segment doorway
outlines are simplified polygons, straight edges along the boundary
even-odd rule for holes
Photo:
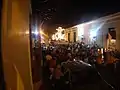
[[[76,42],[76,32],[74,32],[74,42]]]
[[[70,33],[68,33],[68,40],[70,43]]]

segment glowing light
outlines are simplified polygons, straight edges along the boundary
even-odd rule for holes
[[[97,36],[98,29],[99,31],[100,29],[105,23],[104,21],[103,23],[98,26],[95,27],[97,28],[92,28],[90,31],[90,38],[91,40],[95,37]]]
[[[107,51],[106,47],[105,49],[105,53]]]
[[[81,25],[77,25],[77,29],[78,27],[77,31],[78,29],[78,36],[82,37],[84,34],[84,24],[79,24]]]
[[[95,36],[96,38],[97,33],[98,32],[94,30],[90,32],[90,37],[92,40]]]
[[[33,33],[36,35],[40,34],[39,33],[36,29]]]
[[[74,61],[76,61],[75,58]]]
[[[49,36],[46,34],[40,29],[40,32],[39,33],[44,36],[48,38]]]
[[[44,38],[41,34],[41,43],[45,43]]]
[[[40,33],[36,30],[31,32],[33,33],[32,34],[38,35]],[[28,29],[26,32],[25,30],[25,34],[29,34],[29,33]]]
[[[64,39],[65,36],[66,35],[61,33],[65,30],[61,27],[58,27],[58,29],[55,29],[58,31],[56,33],[52,35],[52,40],[60,40]]]
[[[104,56],[102,54],[102,59],[104,59]]]
[[[101,54],[103,54],[103,48],[101,48]]]
[[[52,35],[52,40],[55,40],[55,34]]]
[[[98,49],[98,53],[100,50],[101,49]]]
[[[33,32],[32,30],[32,34],[35,34],[36,36],[40,34],[42,39],[43,38],[45,37],[43,36],[48,37],[48,35],[44,33],[41,29],[40,27],[40,31],[36,31],[38,30],[36,28]],[[24,32],[27,36],[29,33],[29,31],[28,30]]]
[[[111,42],[114,43],[117,41],[115,39],[111,39]]]
[[[28,29],[26,32],[25,30],[25,34],[29,34],[29,33]]]
[[[44,32],[40,30],[40,34],[44,34]]]
[[[32,34],[38,35],[39,33],[37,31],[33,31]],[[25,31],[25,34],[29,34],[29,31]]]
[[[41,34],[41,39],[45,39],[44,38]]]

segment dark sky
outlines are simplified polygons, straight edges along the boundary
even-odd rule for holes
[[[40,12],[41,15],[43,14],[44,17],[46,16],[44,14],[47,13],[48,15],[47,17],[50,17],[51,19],[50,20],[46,20],[44,25],[49,32],[52,32],[55,31],[55,28],[59,26],[62,26],[62,27],[68,27],[73,25],[81,23],[81,22],[84,22],[101,17],[101,16],[104,16],[116,12],[120,11],[120,7],[119,6],[120,6],[120,3],[117,0],[49,0],[47,2],[43,2],[44,0],[33,0],[33,3],[32,4],[33,4],[33,10],[38,9]],[[48,9],[53,9],[50,12],[47,12]],[[45,12],[44,14],[42,13],[41,12]],[[41,19],[43,18],[42,16]],[[45,11],[46,11],[46,12]]]

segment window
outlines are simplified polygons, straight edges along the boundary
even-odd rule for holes
[[[115,28],[108,28],[109,32],[110,36],[111,34],[112,39],[116,39],[116,32]]]
[[[112,28],[108,28],[109,32],[114,31],[115,31],[115,28],[113,26]]]

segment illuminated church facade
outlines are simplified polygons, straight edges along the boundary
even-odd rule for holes
[[[117,13],[103,17],[99,18],[98,19],[83,23],[73,26],[69,28],[66,28],[64,34],[65,32],[65,40],[71,42],[78,42],[76,41],[80,42],[83,41],[88,44],[90,44],[94,42],[95,42],[102,47],[104,47],[108,49],[112,48],[116,48],[119,49],[120,47],[119,48],[120,40],[120,12]]]

